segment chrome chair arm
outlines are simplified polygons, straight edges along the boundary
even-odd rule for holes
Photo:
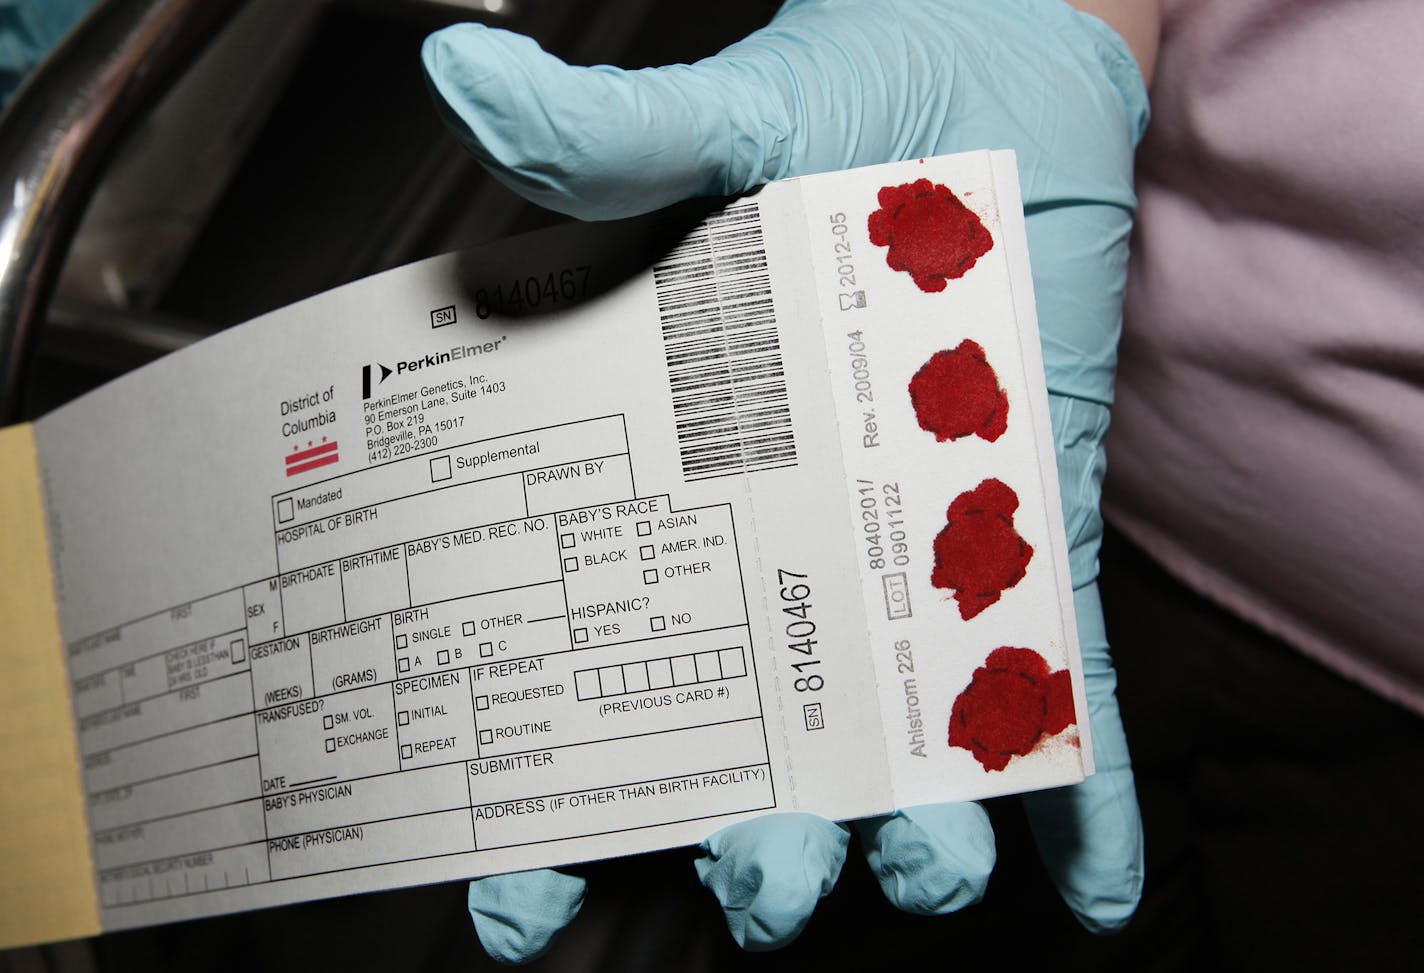
[[[107,0],[89,14],[23,85],[0,120],[0,426],[20,419],[27,366],[66,252],[111,150],[147,108],[191,64],[245,0]]]

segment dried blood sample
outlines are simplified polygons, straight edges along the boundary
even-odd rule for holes
[[[990,654],[983,665],[974,671],[970,684],[957,696],[950,716],[948,745],[969,750],[987,771],[1003,770],[1013,757],[1029,754],[1043,741],[1076,722],[1069,670],[1052,671],[1039,653],[1027,648],[999,647]]]
[[[909,393],[920,427],[934,434],[938,441],[952,440],[975,434],[990,442],[997,440],[1007,429],[1008,398],[982,348],[977,342],[966,339],[953,349],[936,352],[914,375],[909,385]]]
[[[947,523],[934,540],[934,566],[930,580],[935,587],[954,590],[961,617],[967,621],[1000,599],[1002,591],[1018,583],[1025,575],[1034,550],[1015,530],[1012,516],[1019,504],[1017,494],[999,479],[989,478],[970,491],[960,494],[947,509]]]
[[[911,183],[884,187],[878,193],[879,209],[870,214],[868,224],[870,240],[874,245],[888,247],[886,262],[893,270],[907,272],[923,292],[944,291],[948,280],[962,277],[993,245],[992,237],[979,218],[946,186],[920,179]]]

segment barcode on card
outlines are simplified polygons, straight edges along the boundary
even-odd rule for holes
[[[653,269],[683,475],[687,481],[795,465],[797,456],[758,206],[753,201],[733,205],[707,219]]]

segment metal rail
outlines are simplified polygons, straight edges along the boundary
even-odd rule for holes
[[[0,425],[20,418],[27,366],[64,257],[110,150],[133,122],[199,54],[245,0],[108,0],[93,11],[22,87],[0,121]]]

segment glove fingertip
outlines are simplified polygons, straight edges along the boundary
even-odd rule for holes
[[[443,85],[451,80],[450,75],[459,67],[472,63],[468,51],[480,42],[479,37],[489,30],[482,24],[462,23],[449,26],[428,35],[421,44],[421,60],[428,77],[436,86],[444,98],[446,94]]]
[[[843,867],[849,836],[846,827],[809,814],[775,814],[722,829],[702,843],[695,866],[700,880],[721,903],[731,937],[745,950],[756,952],[778,949],[794,940],[806,926],[819,900],[831,890]]]
[[[1090,932],[1096,935],[1112,935],[1124,929],[1136,911],[1140,897],[1140,893],[1129,900],[1110,903],[1098,902],[1091,907],[1073,908],[1074,913],[1081,925]]]
[[[427,35],[421,46],[422,62],[434,77],[438,78],[461,72],[465,69],[487,68],[486,57],[491,56],[497,51],[491,45],[502,40],[506,46],[511,44],[537,47],[536,43],[526,36],[475,22],[465,22],[448,25]]]
[[[976,803],[930,805],[903,809],[888,816],[860,823],[859,828],[869,864],[888,900],[900,910],[919,915],[943,915],[977,903],[983,898],[996,860],[996,845],[986,811]]]
[[[582,878],[546,869],[485,877],[470,882],[467,901],[469,911],[478,936],[487,953],[498,962],[509,965],[519,965],[533,961],[548,951],[558,933],[572,921],[582,907],[587,882]]]
[[[1099,935],[1108,935],[1121,931],[1129,922],[1135,913],[1141,898],[1142,884],[1140,879],[1094,894],[1086,895],[1079,892],[1060,889],[1061,896],[1081,925],[1090,932]]]
[[[1080,923],[1091,932],[1103,934],[1119,931],[1131,919],[1141,898],[1145,877],[1143,832],[1130,766],[1105,768],[1078,785],[1035,793],[1025,797],[1025,808],[1043,860],[1063,899]]]

